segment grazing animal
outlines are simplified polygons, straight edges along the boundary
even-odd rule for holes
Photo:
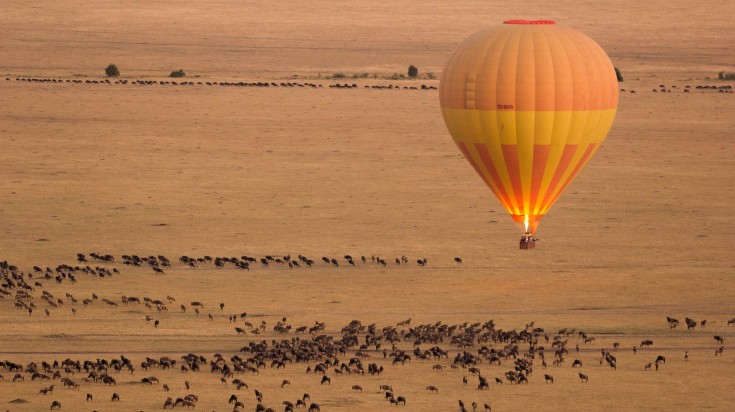
[[[656,364],[663,363],[665,364],[666,362],[666,358],[664,356],[660,355],[658,355],[655,361]]]
[[[51,405],[50,409],[53,410],[55,409],[60,410],[61,408],[61,403],[58,401],[54,400],[51,404]]]
[[[315,403],[311,403],[311,404],[309,407],[308,412],[320,412],[320,407],[319,405]]]
[[[119,402],[120,400],[120,398],[118,394],[117,393],[113,393],[111,399],[112,402]]]
[[[640,347],[642,348],[645,347],[649,347],[653,345],[653,341],[651,340],[644,340],[640,343]]]
[[[322,385],[326,383],[331,385],[331,378],[329,376],[325,375],[324,375],[321,380],[321,383]]]
[[[353,390],[357,392],[362,392],[363,388],[359,385],[353,385],[352,387],[352,391]]]
[[[644,370],[651,370],[652,366],[652,363],[648,363],[644,366]]]
[[[398,396],[396,399],[396,404],[399,405],[401,404],[405,406],[406,404],[406,398],[403,396]]]
[[[286,385],[290,385],[290,381],[286,380],[283,380],[281,384],[281,388],[285,387]]]
[[[438,393],[438,388],[436,386],[430,385],[426,387],[426,390],[432,393]]]
[[[581,382],[588,382],[588,376],[582,373],[580,373],[578,374]]]
[[[87,393],[86,396],[86,401],[89,402],[93,401],[93,395],[91,393]]]
[[[546,374],[544,376],[546,384],[547,383],[554,383],[554,379],[552,375]]]
[[[572,365],[573,368],[582,367],[583,365],[582,361],[578,359],[575,359]]]

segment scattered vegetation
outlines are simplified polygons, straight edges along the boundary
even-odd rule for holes
[[[173,71],[170,73],[170,77],[185,77],[186,75],[183,69],[180,69],[178,70]]]
[[[718,77],[718,79],[723,80],[735,80],[735,72],[719,72]]]
[[[120,76],[120,72],[118,68],[115,64],[110,64],[105,68],[105,72],[108,78],[109,77],[116,77]]]

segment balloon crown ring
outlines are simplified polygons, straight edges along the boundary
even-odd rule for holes
[[[505,24],[516,24],[537,25],[551,25],[556,24],[556,22],[552,20],[507,20],[502,23]]]

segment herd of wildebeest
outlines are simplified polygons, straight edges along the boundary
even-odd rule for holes
[[[211,86],[273,88],[310,88],[314,89],[323,88],[325,84],[306,81],[302,82],[292,81],[257,81],[253,82],[239,81],[190,81],[139,79],[134,80],[122,79],[111,80],[107,78],[101,79],[61,79],[41,77],[5,77],[6,82],[14,81],[24,83],[49,84],[122,85],[145,86]],[[652,93],[670,93],[674,91],[680,91],[684,93],[689,93],[693,90],[700,92],[706,92],[733,93],[733,87],[729,85],[687,85],[682,86],[661,84],[651,89]],[[437,86],[424,84],[418,86],[393,84],[374,84],[370,85],[364,84],[361,88],[368,89],[391,90],[436,90]],[[361,87],[356,83],[331,83],[326,86],[333,89],[357,89]],[[632,89],[621,88],[619,92],[624,93],[636,94],[636,90]]]
[[[13,81],[17,82],[43,84],[55,84],[118,85],[149,86],[219,86],[232,87],[283,88],[310,88],[315,89],[325,87],[321,83],[289,81],[270,82],[262,81],[249,82],[241,81],[186,81],[139,79],[135,80],[119,79],[112,81],[108,78],[96,80],[90,79],[83,80],[79,79],[61,79],[49,78],[17,77]],[[368,89],[391,90],[436,90],[437,86],[422,84],[418,86],[402,86],[395,84],[374,84],[372,85],[364,85],[363,88]],[[337,89],[356,89],[360,87],[355,83],[332,83],[327,85],[328,88]],[[13,80],[10,77],[5,77],[6,82]]]
[[[114,387],[120,382],[160,388],[160,404],[163,409],[196,408],[199,398],[187,379],[184,384],[189,394],[169,397],[170,385],[156,376],[156,371],[177,370],[184,374],[207,374],[233,392],[228,399],[222,399],[222,409],[266,411],[303,409],[310,412],[322,411],[326,407],[307,393],[297,399],[279,399],[277,394],[266,394],[256,386],[261,372],[290,368],[313,377],[322,385],[331,385],[333,378],[349,380],[352,375],[374,377],[375,387],[351,386],[353,392],[373,391],[383,397],[387,406],[402,406],[411,401],[400,390],[380,380],[394,368],[413,366],[430,373],[454,372],[465,387],[477,388],[480,399],[493,385],[529,385],[540,368],[544,384],[554,384],[554,375],[574,373],[580,385],[594,378],[595,370],[585,366],[578,353],[599,351],[599,366],[617,370],[619,356],[639,356],[641,371],[658,370],[666,364],[666,357],[656,352],[653,339],[625,343],[613,342],[611,348],[595,347],[596,336],[583,330],[565,328],[552,332],[531,322],[519,329],[502,329],[492,320],[451,324],[440,322],[417,324],[409,318],[391,325],[380,326],[355,320],[339,328],[328,328],[325,322],[317,321],[309,325],[292,325],[286,317],[256,321],[245,312],[227,314],[223,302],[179,301],[173,296],[158,297],[142,296],[101,297],[96,293],[84,296],[66,292],[63,297],[52,292],[55,284],[75,284],[81,277],[110,278],[129,270],[140,276],[165,275],[167,270],[233,270],[268,269],[276,266],[288,271],[303,268],[347,268],[358,265],[389,267],[411,265],[428,266],[427,258],[411,260],[405,256],[388,259],[377,256],[351,256],[311,258],[304,256],[180,257],[173,262],[163,255],[151,256],[124,255],[119,258],[99,253],[78,253],[74,264],[62,264],[53,268],[36,266],[27,271],[5,261],[0,262],[0,308],[10,311],[10,303],[30,316],[76,316],[79,310],[100,305],[114,309],[139,304],[147,322],[159,327],[157,315],[171,310],[200,312],[210,310],[206,319],[227,318],[234,336],[242,336],[244,345],[231,353],[189,353],[177,357],[149,355],[135,361],[125,356],[88,359],[44,359],[23,363],[7,359],[0,361],[0,386],[29,381],[39,383],[38,396],[46,397],[51,410],[63,409],[63,405],[52,397],[58,388],[78,390],[85,402],[95,402],[95,387]],[[492,410],[490,402],[465,402],[459,399],[459,411]],[[722,357],[726,347],[724,335],[714,335],[713,356]],[[684,317],[687,330],[705,329],[708,321]],[[667,315],[668,328],[679,328],[679,319]],[[441,391],[437,384],[425,387],[428,395]],[[464,264],[461,257],[446,262],[457,267]],[[116,391],[109,402],[126,402]],[[682,350],[681,359],[689,361],[689,352]],[[727,321],[727,327],[735,326],[734,317]],[[292,382],[284,379],[280,387],[290,386]],[[135,269],[144,267],[152,269],[154,273]]]

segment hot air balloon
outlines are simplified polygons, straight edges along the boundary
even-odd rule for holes
[[[474,34],[461,44],[447,63],[441,77],[439,90],[441,111],[448,130],[461,152],[515,221],[523,225],[522,249],[534,248],[534,234],[539,222],[601,145],[611,126],[617,110],[618,90],[615,70],[608,56],[598,44],[582,33],[547,20],[509,20]]]

